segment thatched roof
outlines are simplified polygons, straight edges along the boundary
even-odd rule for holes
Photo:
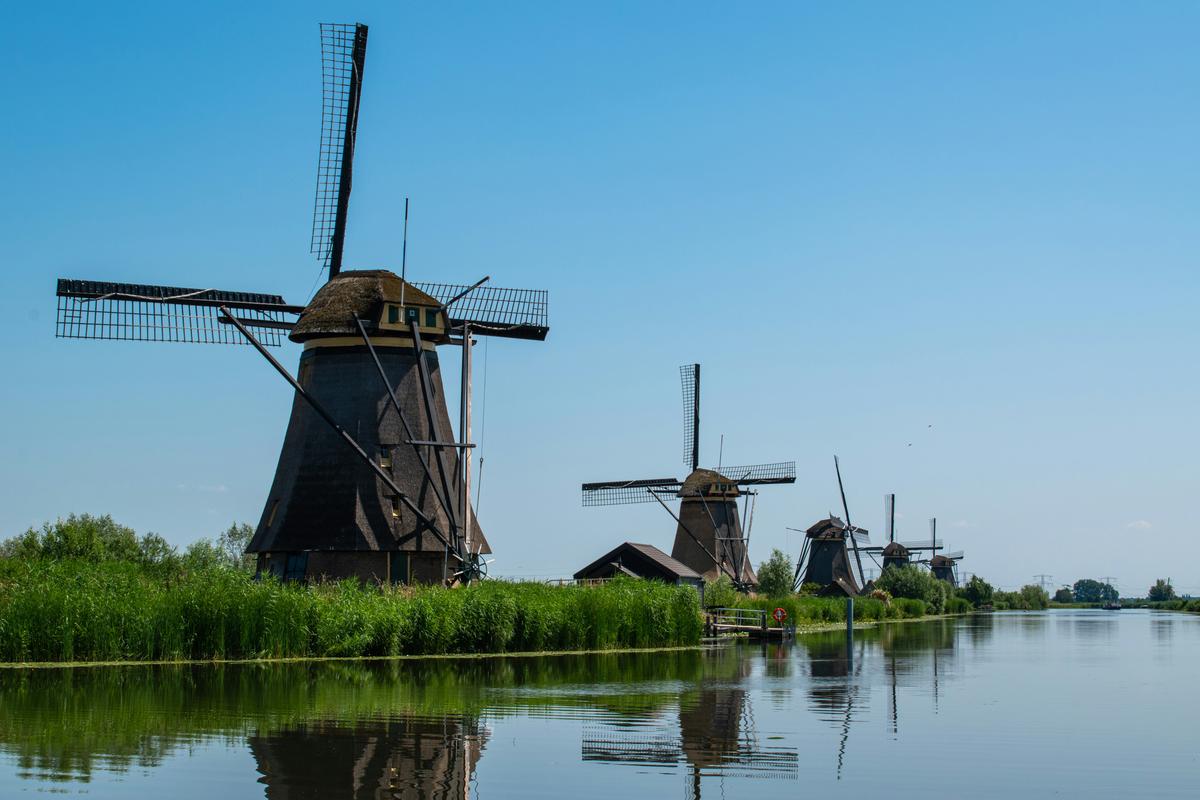
[[[342,272],[322,287],[301,314],[289,337],[294,341],[301,342],[320,336],[347,336],[360,334],[354,319],[375,320],[381,316],[383,302],[399,303],[402,293],[405,305],[440,307],[439,301],[386,270],[360,270]]]
[[[931,567],[950,567],[954,565],[954,560],[943,555],[934,555],[930,561]]]
[[[816,522],[806,531],[806,535],[811,538],[820,538],[833,539],[844,538],[844,534],[846,527],[844,522],[839,518],[834,516]]]
[[[885,557],[907,557],[911,554],[908,549],[898,542],[891,542],[882,549],[882,555]]]
[[[714,484],[727,484],[727,491],[736,492],[738,488],[735,482],[723,475],[713,470],[704,468],[697,468],[683,482],[680,492],[680,496],[695,496],[703,493],[707,493]]]

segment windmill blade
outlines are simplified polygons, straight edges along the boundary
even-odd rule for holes
[[[948,553],[943,554],[945,558],[956,561],[962,560],[964,557],[964,551],[959,550]]]
[[[740,485],[754,485],[794,483],[796,478],[795,473],[795,461],[755,465],[728,467],[722,467],[719,473]]]
[[[651,502],[656,502],[659,496],[673,496],[681,490],[682,486],[681,482],[673,478],[633,480],[587,483],[582,485],[583,506],[605,506]]]
[[[515,289],[486,286],[481,283],[473,285],[430,283],[412,283],[414,287],[428,294],[447,307],[447,312],[452,327],[459,327],[469,322],[473,334],[544,341],[548,333],[548,294],[546,290]]]
[[[852,525],[845,494],[842,478],[840,471],[840,463],[836,453],[834,459],[839,488],[845,514],[845,520],[846,528],[851,531],[855,530],[854,526]],[[858,568],[860,585],[865,585],[865,578],[858,546],[857,538],[851,534],[850,540]]]
[[[867,529],[859,528],[855,528],[851,530],[851,535],[856,543],[861,546],[866,547],[870,545],[869,532]]]
[[[939,550],[943,548],[944,544],[943,540],[939,539],[935,540],[903,541],[899,543],[911,552]]]
[[[699,435],[700,363],[680,366],[684,420],[684,463],[688,465],[691,471],[696,471],[699,463]]]
[[[368,30],[367,25],[324,23],[320,26],[322,50],[322,128],[310,250],[329,271],[330,278],[337,275],[341,268],[361,93]]]
[[[885,495],[885,512],[886,538],[888,542],[894,541],[895,531],[895,495],[891,493]]]
[[[228,307],[246,327],[254,330],[264,344],[278,346],[303,307],[289,305],[278,295],[176,287],[67,279],[57,281],[56,337],[63,338],[232,344],[245,345],[246,341],[219,310],[222,305]]]

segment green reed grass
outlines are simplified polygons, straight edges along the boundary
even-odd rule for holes
[[[253,579],[236,569],[218,567],[164,574],[131,563],[0,559],[0,662],[224,659],[519,652],[691,645],[700,641],[701,622],[696,591],[649,581],[621,580],[598,587],[553,587],[541,584],[492,581],[465,588],[364,586],[350,581],[308,587]]]

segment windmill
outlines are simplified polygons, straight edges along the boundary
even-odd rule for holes
[[[892,566],[902,567],[911,564],[912,554],[927,551],[934,554],[941,548],[941,543],[935,540],[923,542],[919,541],[899,542],[895,540],[895,494],[890,494],[884,496],[884,514],[887,544],[881,547],[873,546],[863,547],[862,551],[874,560],[877,555],[883,557],[882,569]]]
[[[931,554],[931,558],[918,562],[928,565],[934,577],[947,582],[952,586],[958,586],[957,566],[964,556],[964,552],[961,550],[943,554],[936,552],[942,547],[937,539],[937,523],[936,518],[930,518],[930,541],[929,550]]]
[[[865,582],[859,545],[866,546],[869,542],[867,529],[852,526],[841,475],[839,458],[835,454],[834,459],[840,494],[846,521],[831,514],[804,531],[805,539],[796,567],[793,586],[797,591],[804,583],[816,583],[821,585],[825,593],[841,592],[848,596],[858,595]],[[858,573],[856,581],[846,542],[850,543]]]
[[[58,280],[57,337],[232,344],[250,343],[296,391],[273,483],[248,551],[257,554],[259,571],[287,579],[358,577],[391,582],[466,582],[483,576],[490,548],[470,504],[471,348],[478,335],[543,341],[548,332],[546,291],[487,287],[488,277],[469,285],[407,282],[403,254],[401,276],[386,270],[343,271],[343,256],[368,30],[363,24],[322,24],[322,124],[311,248],[328,279],[305,306],[289,304],[280,295],[65,279]],[[458,442],[451,430],[437,352],[438,345],[463,348]],[[266,349],[286,337],[304,346],[296,378]]]
[[[727,575],[741,591],[747,591],[758,582],[749,561],[748,548],[756,491],[748,488],[752,486],[795,483],[795,463],[789,462],[709,469],[699,467],[700,417],[700,364],[680,366],[684,411],[684,462],[691,470],[685,479],[661,478],[585,483],[582,488],[584,506],[606,506],[657,501],[678,524],[671,556],[708,579]],[[681,502],[678,516],[664,501],[677,496]],[[737,500],[743,498],[743,515],[739,515]],[[745,516],[746,526],[743,531],[741,516]]]

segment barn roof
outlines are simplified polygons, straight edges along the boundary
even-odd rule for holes
[[[354,319],[379,319],[384,301],[399,303],[402,293],[405,305],[418,305],[436,307],[441,305],[436,299],[387,270],[357,270],[343,272],[326,283],[316,294],[300,315],[290,335],[293,341],[302,342],[315,336],[329,336],[360,335]]]
[[[622,554],[632,551],[652,563],[664,573],[676,579],[699,580],[703,577],[694,570],[673,558],[653,545],[629,542],[624,542],[575,573],[574,578],[582,578],[603,565],[619,561]],[[622,571],[627,573],[631,571],[622,566]]]

